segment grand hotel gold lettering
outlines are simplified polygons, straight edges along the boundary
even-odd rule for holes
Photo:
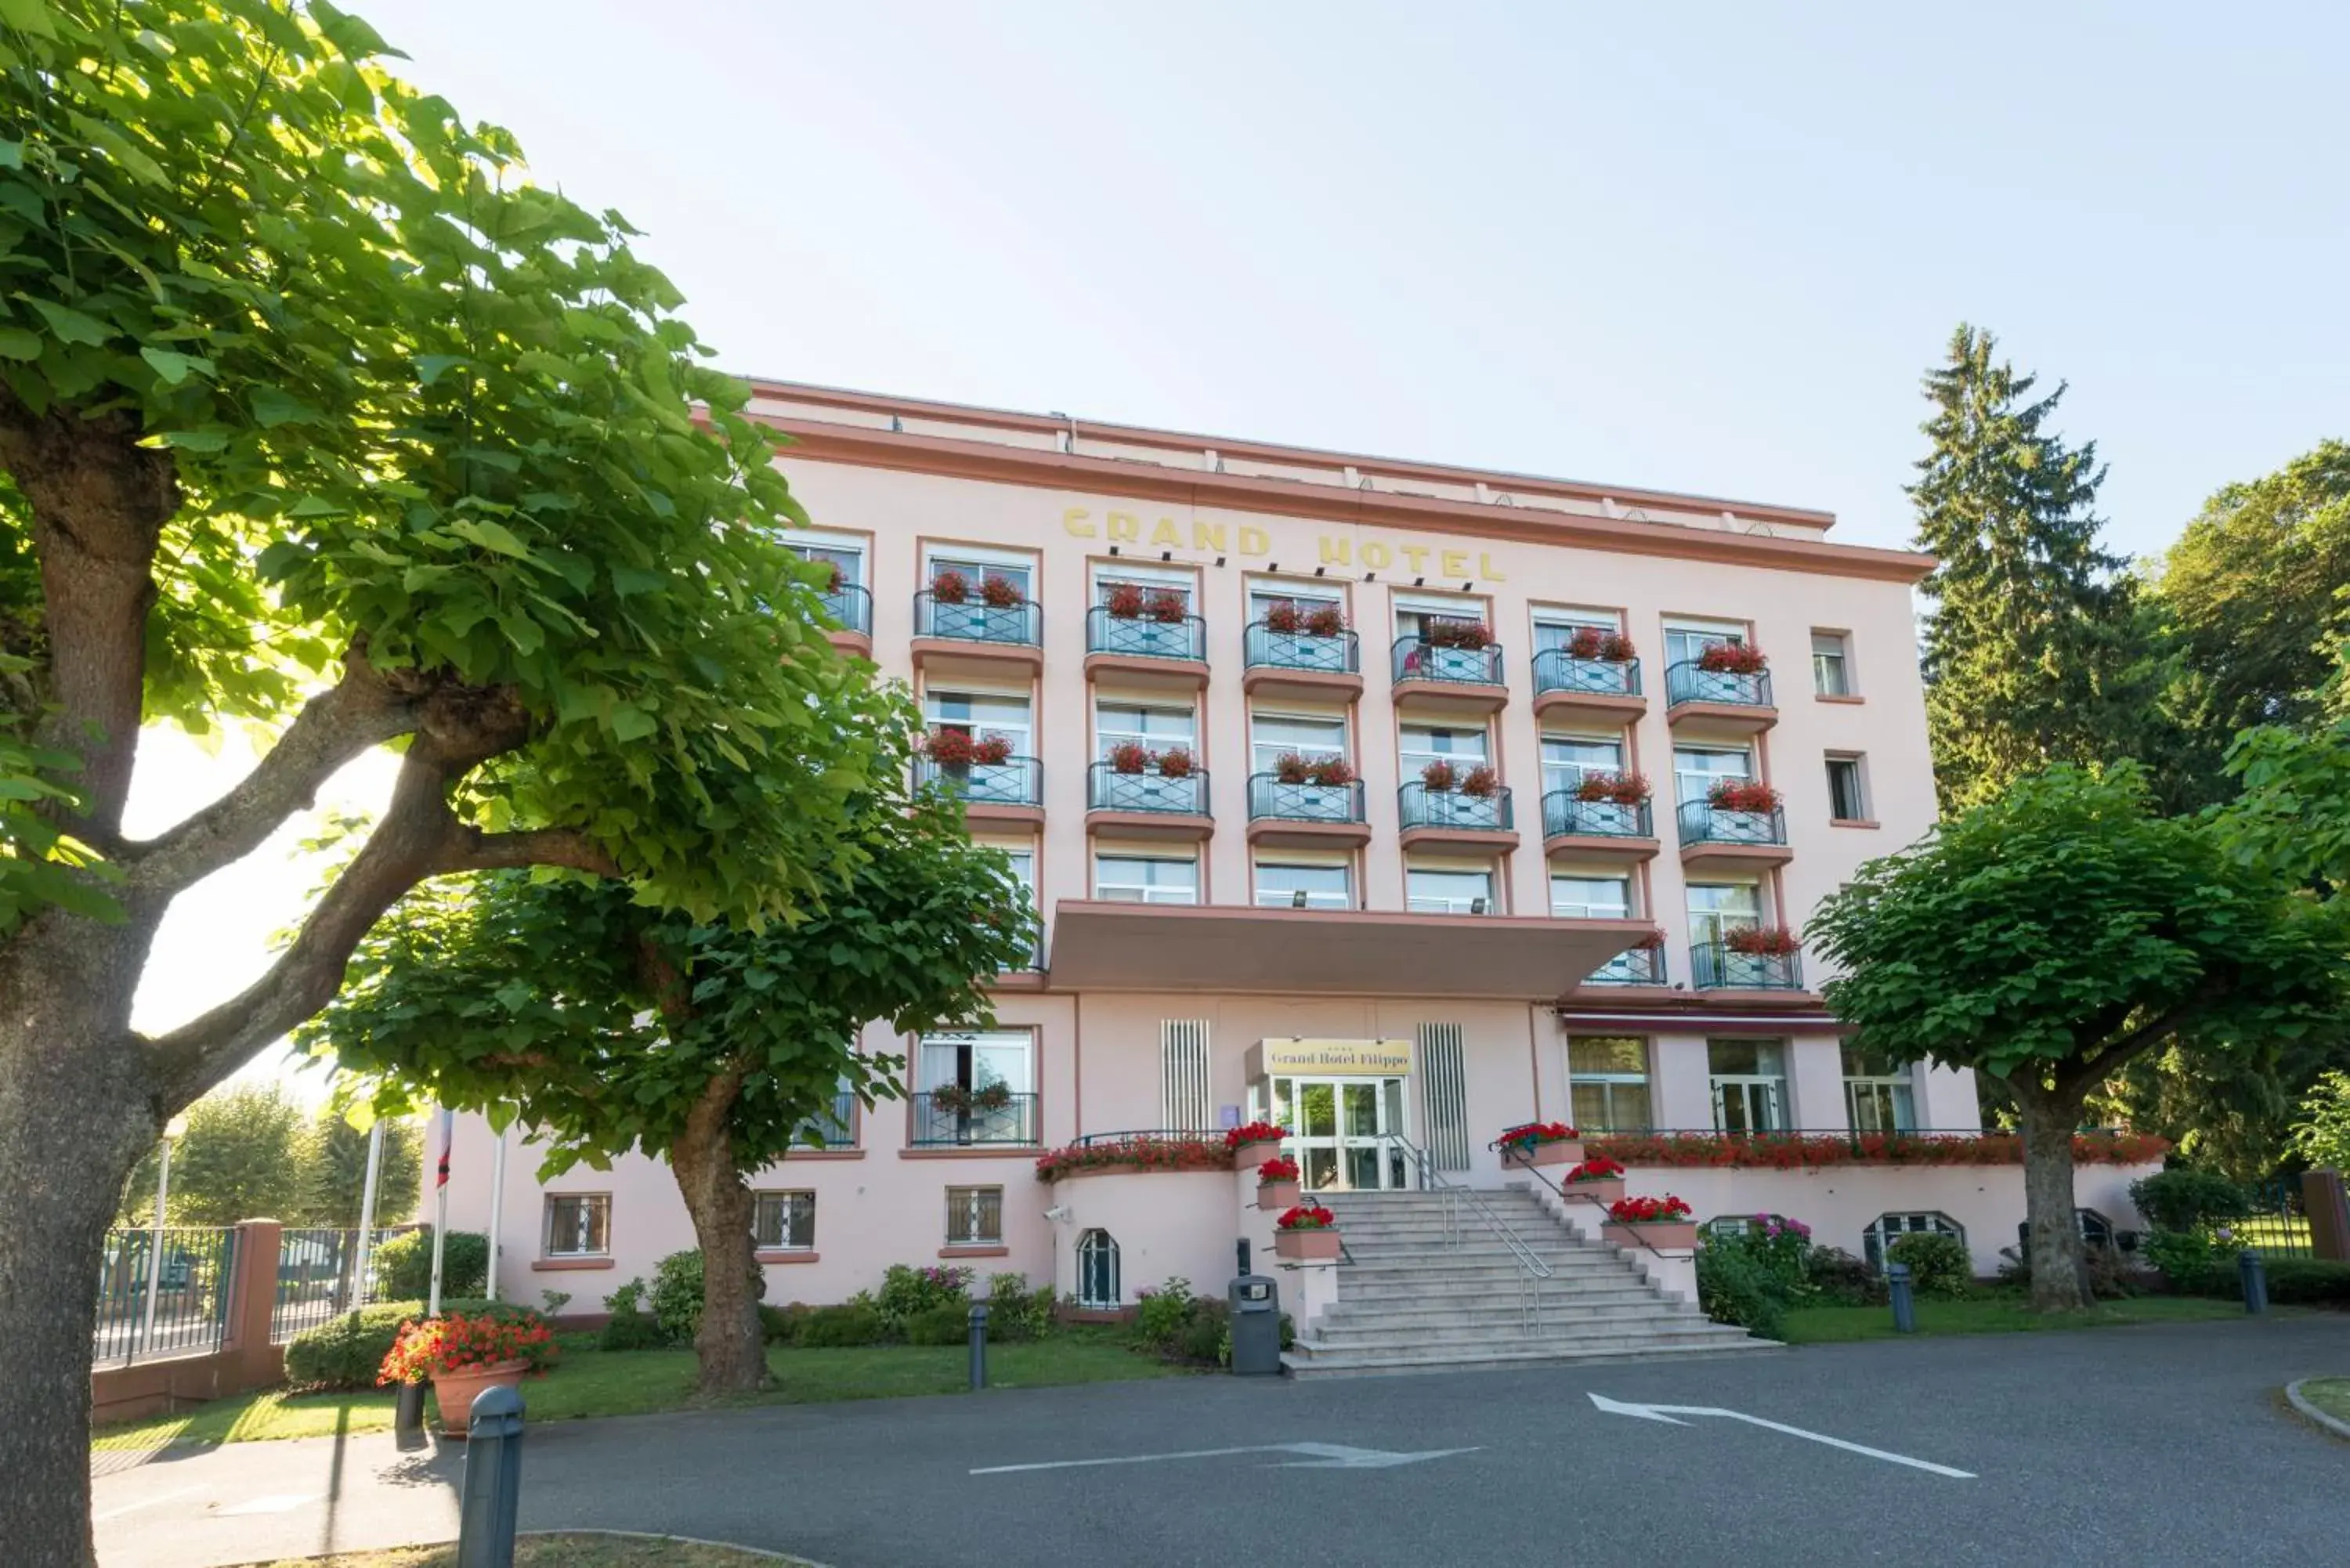
[[[1064,528],[1071,536],[1156,549],[1183,549],[1261,558],[1271,556],[1270,535],[1260,526],[1192,519],[1187,533],[1173,517],[1160,516],[1147,525],[1139,514],[1112,510],[1097,521],[1090,509],[1072,507],[1063,513]],[[1317,566],[1379,571],[1392,568],[1400,561],[1408,573],[1445,581],[1506,581],[1489,553],[1370,537],[1361,539],[1323,533],[1316,537]]]

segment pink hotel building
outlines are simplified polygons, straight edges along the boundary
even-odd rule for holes
[[[1971,1076],[1852,1051],[1820,1001],[1818,960],[1784,940],[1859,863],[1917,839],[1935,816],[1910,597],[1926,557],[1831,542],[1829,514],[777,384],[761,384],[753,409],[791,439],[778,461],[816,526],[789,542],[838,569],[837,643],[910,684],[941,742],[921,768],[964,798],[973,836],[1012,853],[1045,920],[1035,968],[1002,977],[991,1031],[908,1042],[874,1028],[864,1044],[908,1057],[907,1099],[863,1112],[844,1097],[825,1137],[754,1180],[769,1300],[837,1301],[876,1282],[887,1263],[971,1260],[1110,1308],[1171,1273],[1220,1288],[1238,1235],[1264,1230],[1226,1173],[1038,1182],[1040,1151],[1125,1130],[1217,1128],[1263,1116],[1286,1124],[1308,1189],[1349,1193],[1419,1184],[1420,1163],[1471,1189],[1506,1184],[1491,1141],[1510,1124],[1560,1118],[1586,1131],[1976,1129]],[[1958,1232],[1987,1272],[2023,1214],[2017,1168],[1855,1166],[1804,1171],[1634,1168],[1631,1190],[1680,1194],[1703,1220],[1769,1210],[1809,1222],[1823,1241],[1872,1256],[1898,1230]],[[525,1131],[513,1129],[498,1229],[500,1290],[525,1302],[550,1285],[592,1299],[692,1240],[666,1168],[644,1157],[538,1181]],[[452,1223],[487,1222],[489,1131],[468,1117]],[[2126,1224],[2125,1172],[2083,1171],[2083,1204]],[[1687,1291],[1686,1264],[1640,1263],[1669,1297]]]

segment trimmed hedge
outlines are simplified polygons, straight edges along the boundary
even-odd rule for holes
[[[425,1316],[425,1303],[421,1300],[376,1303],[296,1335],[285,1348],[286,1381],[294,1387],[323,1391],[363,1390],[376,1387],[379,1371],[403,1323]],[[479,1299],[443,1299],[443,1313],[485,1314],[543,1324],[540,1314],[518,1305]]]
[[[937,1346],[964,1344],[968,1336],[970,1309],[963,1306],[946,1304],[925,1309],[906,1318],[902,1326],[909,1345]]]
[[[428,1225],[390,1239],[374,1250],[373,1260],[380,1271],[378,1289],[385,1297],[396,1301],[421,1301],[430,1296],[433,1230]],[[480,1299],[487,1290],[488,1242],[484,1233],[451,1231],[444,1247],[442,1296],[445,1303],[452,1298]]]
[[[2274,1303],[2298,1305],[2350,1305],[2350,1262],[2302,1258],[2267,1258],[2264,1264],[2269,1299]],[[2238,1262],[2233,1254],[2216,1252],[2209,1263],[2197,1267],[2180,1267],[2169,1272],[2174,1287],[2183,1293],[2241,1301],[2242,1294]]]
[[[863,1346],[881,1343],[886,1334],[879,1315],[869,1307],[855,1305],[821,1306],[810,1310],[799,1324],[796,1344],[808,1347]]]

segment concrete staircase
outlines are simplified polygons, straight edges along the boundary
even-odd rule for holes
[[[1596,1241],[1585,1241],[1522,1187],[1477,1194],[1553,1272],[1527,1288],[1540,1296],[1538,1322],[1521,1307],[1524,1269],[1473,1207],[1460,1205],[1460,1247],[1451,1247],[1445,1196],[1435,1191],[1323,1193],[1316,1198],[1337,1214],[1351,1263],[1339,1265],[1337,1302],[1300,1335],[1284,1364],[1295,1377],[1530,1366],[1698,1355],[1753,1354],[1780,1347],[1735,1327],[1711,1324],[1695,1305],[1671,1299],[1648,1282],[1632,1257]]]

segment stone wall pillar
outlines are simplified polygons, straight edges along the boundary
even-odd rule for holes
[[[2324,1169],[2306,1172],[2302,1179],[2304,1205],[2309,1218],[2314,1256],[2318,1259],[2350,1262],[2350,1199],[2345,1199],[2345,1178],[2340,1170]]]

